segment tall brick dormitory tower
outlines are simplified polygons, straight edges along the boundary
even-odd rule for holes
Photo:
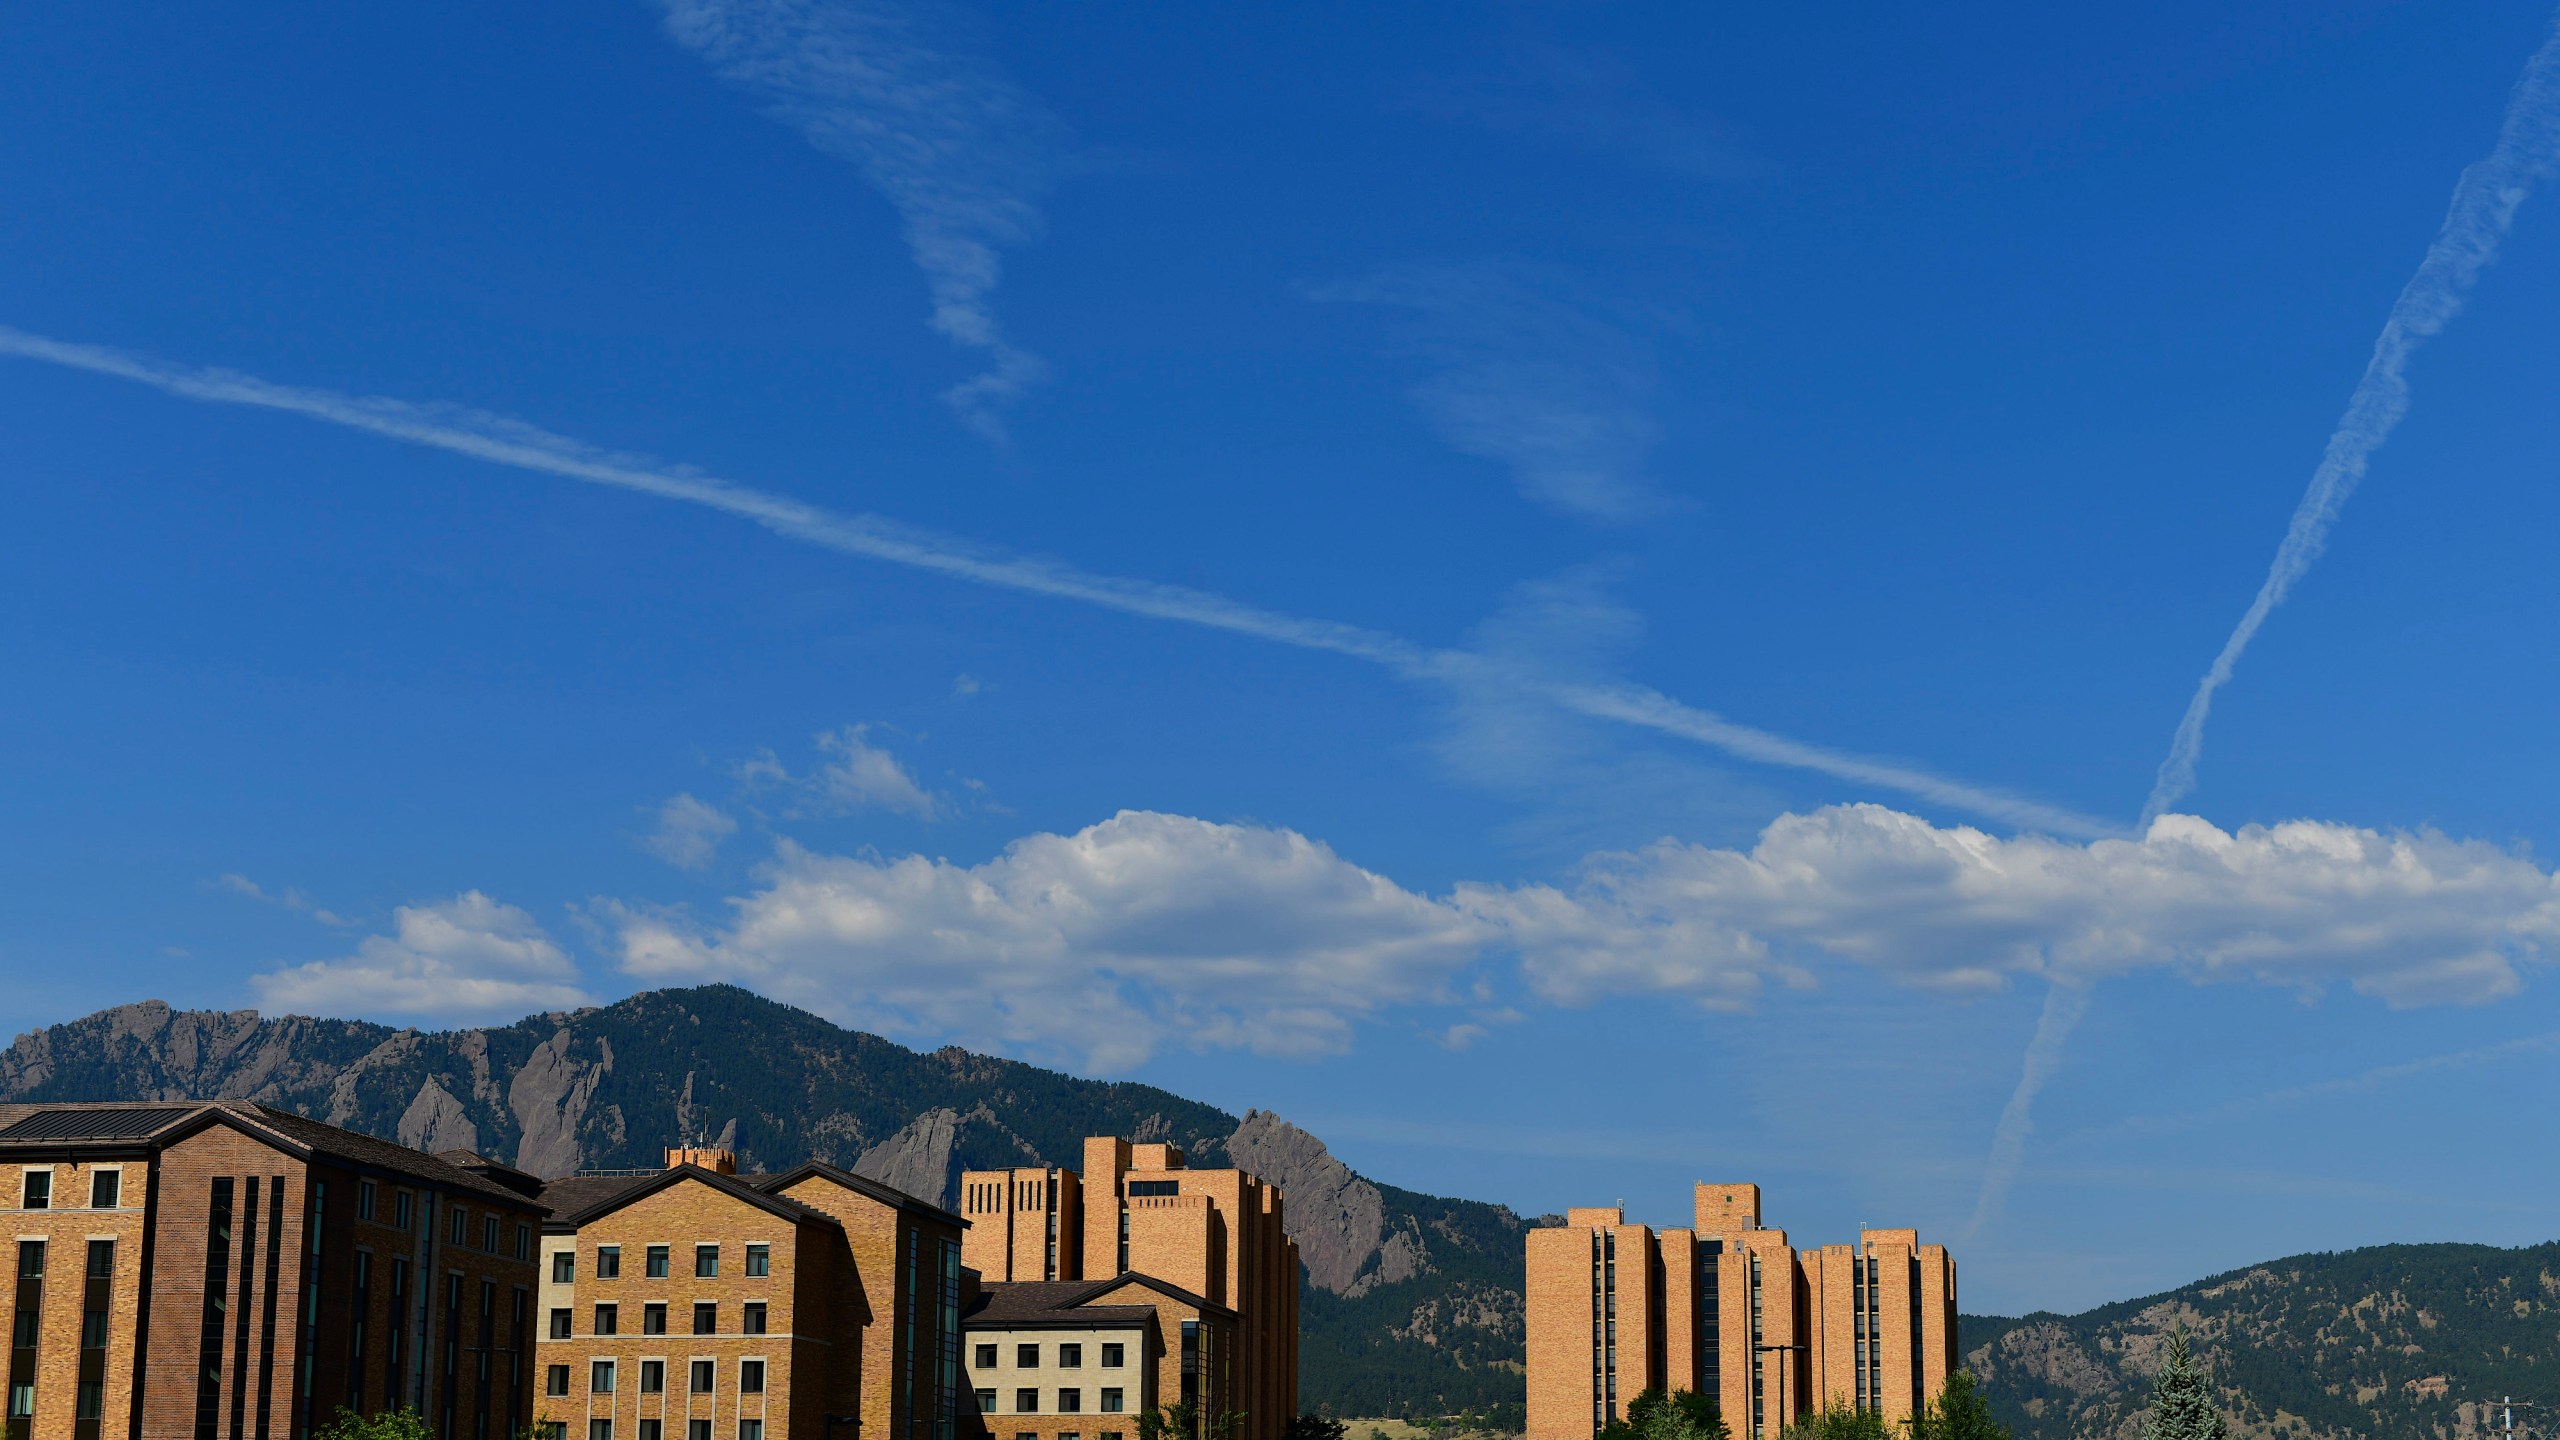
[[[1585,1440],[1646,1389],[1689,1390],[1714,1398],[1736,1440],[1770,1440],[1799,1416],[1834,1403],[1898,1423],[1933,1398],[1957,1362],[1955,1264],[1942,1245],[1921,1245],[1913,1229],[1863,1229],[1858,1242],[1797,1251],[1782,1230],[1762,1229],[1757,1185],[1697,1185],[1694,1228],[1659,1232],[1626,1221],[1620,1208],[1571,1209],[1563,1225],[1532,1230],[1527,1239],[1527,1440]]]
[[[1084,1169],[1038,1168],[967,1172],[961,1184],[965,1262],[991,1290],[1008,1284],[1053,1286],[1059,1299],[1074,1299],[1073,1281],[1092,1288],[1125,1276],[1143,1276],[1207,1304],[1190,1306],[1178,1337],[1167,1337],[1165,1364],[1174,1380],[1155,1391],[1164,1404],[1190,1397],[1209,1416],[1242,1411],[1247,1421],[1234,1440],[1279,1440],[1297,1409],[1298,1250],[1284,1230],[1281,1189],[1238,1169],[1188,1169],[1179,1147],[1095,1136],[1085,1141]],[[997,1434],[1011,1434],[1001,1420],[990,1420]]]

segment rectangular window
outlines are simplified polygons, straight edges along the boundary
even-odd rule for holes
[[[112,1169],[103,1169],[92,1172],[90,1208],[111,1210],[120,1207],[121,1171]]]
[[[1075,1414],[1081,1412],[1081,1390],[1076,1388],[1067,1388],[1059,1390],[1058,1414]]]
[[[357,1214],[359,1219],[370,1221],[376,1218],[377,1202],[377,1187],[375,1182],[368,1180],[359,1181],[357,1196]]]
[[[42,1210],[50,1208],[52,1184],[52,1172],[48,1169],[29,1168],[23,1173],[22,1194],[22,1208],[29,1210]]]
[[[547,1367],[545,1393],[550,1396],[567,1396],[570,1390],[570,1367],[565,1364],[555,1364]]]
[[[103,1380],[85,1380],[78,1382],[75,1401],[75,1418],[93,1420],[101,1418],[103,1414]]]
[[[405,1190],[395,1191],[394,1202],[394,1227],[405,1231],[413,1227],[413,1195]]]
[[[615,1392],[616,1384],[615,1362],[608,1360],[599,1360],[591,1362],[590,1392],[596,1394],[611,1394]]]
[[[1019,1368],[1038,1368],[1040,1364],[1040,1347],[1035,1343],[1017,1345],[1017,1359],[1016,1363]]]
[[[1123,1343],[1104,1343],[1101,1347],[1101,1356],[1100,1363],[1102,1368],[1123,1368],[1125,1363],[1125,1353]]]
[[[1035,1388],[1020,1388],[1015,1392],[1015,1413],[1037,1413],[1039,1409],[1039,1391]]]
[[[741,1394],[760,1394],[764,1391],[765,1361],[752,1359],[740,1361],[739,1386]]]
[[[708,1394],[715,1388],[715,1362],[708,1360],[695,1360],[690,1363],[689,1371],[690,1391],[696,1394]]]
[[[694,1275],[698,1278],[713,1278],[718,1276],[720,1249],[718,1243],[695,1245]]]
[[[645,1273],[647,1278],[667,1278],[669,1274],[669,1247],[665,1245],[652,1245],[647,1248],[645,1259]]]
[[[87,1247],[87,1275],[93,1278],[107,1278],[112,1276],[115,1242],[111,1240],[90,1240]]]
[[[84,1312],[82,1321],[81,1346],[84,1350],[103,1350],[108,1344],[108,1314],[102,1310],[92,1309]]]
[[[741,1419],[738,1423],[738,1440],[763,1440],[764,1428],[762,1419]]]
[[[712,1440],[712,1423],[707,1417],[687,1420],[687,1440]]]
[[[769,1275],[769,1246],[764,1244],[748,1244],[745,1248],[743,1273],[750,1277],[762,1277]]]
[[[636,1421],[636,1432],[637,1440],[662,1440],[662,1421],[655,1418],[644,1418]]]
[[[19,1278],[24,1279],[42,1278],[45,1273],[46,1242],[39,1241],[21,1241],[19,1245]]]
[[[588,1420],[588,1440],[612,1440],[613,1432],[613,1422],[611,1418],[599,1417]]]
[[[551,1274],[551,1281],[556,1284],[569,1284],[574,1282],[575,1268],[574,1252],[564,1250],[555,1252],[552,1257]]]
[[[514,1229],[514,1258],[527,1261],[533,1257],[534,1249],[533,1232],[530,1226],[520,1223]]]
[[[459,1246],[467,1243],[468,1231],[468,1212],[461,1207],[457,1206],[449,1212],[450,1218],[448,1242],[453,1245]]]
[[[649,1303],[644,1306],[643,1319],[643,1335],[662,1335],[666,1333],[667,1315],[667,1306],[663,1303]]]
[[[31,1383],[13,1383],[10,1388],[9,1417],[13,1419],[31,1418],[34,1413],[34,1387]]]
[[[992,1369],[998,1365],[998,1345],[989,1343],[980,1343],[975,1346],[975,1367],[983,1369]]]
[[[1179,1181],[1170,1180],[1156,1181],[1132,1181],[1128,1183],[1128,1194],[1133,1197],[1154,1197],[1173,1196],[1180,1193]]]
[[[1073,1343],[1062,1343],[1059,1347],[1058,1364],[1059,1368],[1081,1368],[1083,1359],[1083,1348],[1081,1344]]]
[[[639,1391],[643,1394],[662,1394],[665,1388],[664,1361],[645,1360],[640,1362],[639,1379]]]
[[[991,1388],[978,1389],[974,1392],[977,1406],[982,1415],[996,1412],[997,1391]]]
[[[763,1302],[749,1302],[742,1305],[742,1315],[741,1334],[760,1335],[767,1333],[767,1305]]]
[[[572,1312],[566,1307],[552,1309],[549,1314],[549,1339],[569,1339],[573,1333],[573,1325]]]
[[[594,1306],[594,1326],[593,1333],[598,1336],[612,1336],[618,1334],[618,1306],[609,1302]]]
[[[598,1247],[595,1257],[594,1272],[596,1278],[602,1280],[619,1278],[619,1246],[607,1245]]]
[[[1100,1392],[1100,1411],[1104,1413],[1121,1413],[1125,1410],[1124,1389],[1119,1387],[1105,1387]]]
[[[717,1302],[696,1302],[693,1307],[693,1333],[697,1335],[711,1335],[717,1333]]]
[[[483,1221],[482,1249],[489,1254],[501,1254],[501,1219],[494,1215],[489,1215]]]

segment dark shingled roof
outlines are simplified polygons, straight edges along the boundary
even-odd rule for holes
[[[820,1161],[812,1161],[780,1174],[741,1177],[758,1188],[778,1193],[787,1186],[814,1175],[821,1176],[881,1203],[964,1227],[968,1224],[962,1217],[936,1204],[883,1183]]]
[[[538,1198],[558,1217],[585,1211],[656,1178],[656,1171],[648,1174],[624,1175],[579,1175],[553,1180],[544,1184]]]
[[[394,1171],[437,1184],[470,1191],[501,1201],[513,1209],[540,1211],[541,1203],[507,1186],[426,1153],[267,1106],[242,1102],[227,1102],[213,1108],[264,1126],[315,1152],[358,1165]]]
[[[1168,1282],[1134,1271],[1106,1279],[1068,1282],[987,1282],[963,1319],[964,1328],[993,1329],[1090,1324],[1098,1327],[1152,1316],[1154,1307],[1143,1304],[1091,1304],[1089,1300],[1133,1283],[1209,1314],[1233,1316],[1236,1311]]]
[[[149,1107],[126,1104],[21,1104],[0,1106],[0,1147],[100,1146],[120,1149],[159,1148],[212,1123],[230,1123],[281,1144],[284,1148],[354,1166],[407,1176],[417,1181],[503,1201],[510,1209],[539,1211],[538,1201],[474,1171],[404,1146],[247,1100],[206,1101],[191,1101]]]
[[[747,1183],[737,1177],[688,1164],[641,1176],[572,1177],[546,1186],[542,1197],[553,1213],[552,1229],[573,1229],[602,1214],[687,1178],[710,1184],[713,1188],[776,1215],[793,1220],[815,1220],[841,1229],[841,1222],[833,1216]],[[565,1189],[589,1181],[595,1182],[591,1188]]]

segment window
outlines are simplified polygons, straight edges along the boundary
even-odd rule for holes
[[[484,1218],[482,1248],[485,1252],[493,1254],[501,1253],[501,1222],[498,1216],[490,1215]]]
[[[975,1357],[974,1364],[976,1368],[993,1369],[998,1363],[998,1345],[989,1343],[980,1343],[975,1346]]]
[[[769,1275],[769,1246],[764,1244],[750,1244],[745,1247],[744,1274],[751,1277],[762,1277]]]
[[[567,1396],[570,1389],[570,1367],[564,1363],[547,1366],[545,1392],[548,1396]]]
[[[572,1337],[572,1312],[566,1307],[552,1309],[549,1314],[549,1339],[566,1339]]]
[[[113,1169],[102,1169],[92,1172],[90,1206],[94,1209],[114,1209],[120,1206],[121,1171]]]
[[[598,1246],[595,1257],[594,1274],[597,1279],[618,1279],[620,1252],[617,1245]]]
[[[741,1394],[760,1394],[764,1391],[765,1361],[752,1359],[740,1361],[739,1387]]]
[[[591,1362],[590,1392],[596,1394],[613,1394],[616,1386],[615,1362],[610,1360],[599,1360]]]
[[[693,1307],[693,1333],[697,1335],[711,1335],[717,1333],[717,1304],[713,1302],[697,1302]]]
[[[1038,1368],[1040,1364],[1039,1347],[1036,1343],[1017,1345],[1017,1366],[1021,1368]]]
[[[103,1380],[90,1380],[78,1382],[75,1400],[75,1417],[81,1419],[97,1419],[103,1416]]]
[[[449,1243],[457,1246],[467,1244],[468,1230],[468,1212],[461,1207],[457,1206],[450,1211]]]
[[[613,1422],[610,1418],[599,1417],[588,1420],[588,1440],[612,1440]]]
[[[593,1333],[598,1336],[612,1336],[618,1334],[618,1305],[609,1303],[599,1303],[594,1308],[594,1326]]]
[[[649,1303],[644,1306],[642,1334],[647,1335],[662,1335],[666,1333],[667,1307],[664,1303]]]
[[[759,1419],[741,1419],[738,1423],[738,1440],[763,1440],[763,1421]]]
[[[377,1187],[374,1181],[365,1180],[358,1183],[357,1215],[359,1219],[372,1220],[376,1218],[377,1198]]]
[[[690,1363],[689,1381],[692,1393],[709,1394],[715,1387],[715,1362],[708,1360],[695,1360]]]
[[[114,1240],[92,1240],[87,1243],[87,1274],[92,1278],[110,1278],[113,1272]]]
[[[637,1440],[662,1440],[662,1421],[654,1418],[644,1418],[636,1421],[636,1430]]]
[[[749,1302],[742,1305],[742,1315],[741,1334],[761,1335],[767,1332],[767,1305],[763,1302]]]
[[[52,1174],[49,1169],[30,1168],[24,1171],[22,1189],[22,1208],[29,1210],[41,1210],[50,1208]]]
[[[89,1350],[103,1350],[108,1342],[108,1316],[105,1311],[92,1309],[84,1311],[81,1332],[81,1348]]]
[[[31,1418],[34,1413],[34,1387],[32,1383],[12,1383],[9,1392],[9,1417],[13,1419]]]
[[[1124,1440],[1122,1432],[1107,1432],[1099,1432],[1097,1440]]]
[[[1100,1390],[1100,1411],[1104,1413],[1121,1413],[1125,1410],[1124,1397],[1124,1389],[1117,1387],[1107,1387]]]
[[[1083,1359],[1083,1346],[1077,1343],[1062,1343],[1059,1348],[1058,1366],[1062,1368],[1081,1368]]]
[[[647,1278],[667,1278],[669,1274],[669,1247],[665,1245],[652,1245],[647,1247],[645,1259],[645,1274]]]
[[[695,1245],[694,1273],[698,1279],[718,1277],[720,1249],[718,1243]]]
[[[1015,1393],[1015,1413],[1037,1413],[1039,1409],[1039,1391],[1035,1388],[1020,1388]]]
[[[567,1421],[549,1421],[542,1423],[537,1427],[543,1440],[567,1440]]]
[[[707,1418],[687,1420],[687,1440],[712,1440],[712,1422]]]
[[[639,1378],[639,1391],[643,1394],[661,1394],[665,1388],[665,1367],[663,1361],[653,1360],[640,1361]]]
[[[573,1251],[563,1250],[552,1253],[551,1281],[556,1284],[569,1284],[574,1282],[575,1268],[575,1257]]]
[[[404,1190],[395,1192],[394,1203],[394,1227],[404,1230],[411,1229],[413,1222],[413,1197],[410,1192]]]
[[[1151,1197],[1172,1196],[1180,1193],[1178,1181],[1163,1180],[1159,1181],[1132,1181],[1128,1183],[1128,1194],[1133,1197]]]
[[[994,1413],[996,1409],[997,1393],[993,1388],[976,1389],[974,1393],[978,1410],[983,1414]]]
[[[1123,1343],[1104,1343],[1101,1347],[1101,1356],[1100,1363],[1102,1368],[1123,1368],[1125,1363],[1125,1353]]]
[[[515,1228],[514,1257],[520,1260],[530,1260],[533,1255],[533,1233],[531,1227],[520,1223]]]
[[[23,1279],[41,1278],[45,1273],[46,1243],[40,1240],[22,1241],[19,1245],[19,1276]]]
[[[1072,1414],[1079,1413],[1081,1409],[1081,1389],[1067,1388],[1059,1391],[1058,1414]]]

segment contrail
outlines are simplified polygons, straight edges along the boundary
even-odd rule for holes
[[[1366,661],[1408,680],[1497,679],[1575,712],[1690,740],[1743,759],[1879,786],[2025,827],[2084,838],[2118,833],[2116,827],[2073,812],[1888,761],[1831,750],[1744,726],[1639,686],[1566,685],[1470,651],[1427,648],[1381,631],[1286,614],[1187,587],[1102,575],[1057,562],[1003,554],[874,515],[841,513],[676,466],[608,451],[505,417],[457,406],[433,406],[284,385],[234,371],[186,367],[108,347],[57,340],[0,326],[0,353],[136,382],[189,399],[279,411],[508,466],[700,505],[757,523],[779,535],[853,556],[899,564],[997,588],[1077,601],[1132,615],[1184,623]]]
[[[1976,1237],[1997,1216],[2021,1166],[2025,1144],[2033,1125],[2031,1112],[2034,1099],[2058,1067],[2065,1040],[2087,1009],[2090,991],[2086,983],[2056,979],[2048,990],[2033,1037],[2023,1059],[2020,1079],[1997,1124],[1974,1214],[1964,1234],[1968,1241]]]
[[[2192,790],[2206,722],[2216,692],[2230,680],[2237,662],[2266,620],[2323,551],[2330,527],[2366,472],[2370,457],[2387,439],[2408,410],[2406,364],[2420,343],[2440,332],[2458,313],[2482,269],[2494,259],[2520,205],[2560,161],[2560,24],[2528,62],[2514,88],[2497,142],[2489,154],[2463,171],[2438,235],[2398,298],[2259,591],[2198,686],[2182,718],[2142,813],[2143,827]]]

